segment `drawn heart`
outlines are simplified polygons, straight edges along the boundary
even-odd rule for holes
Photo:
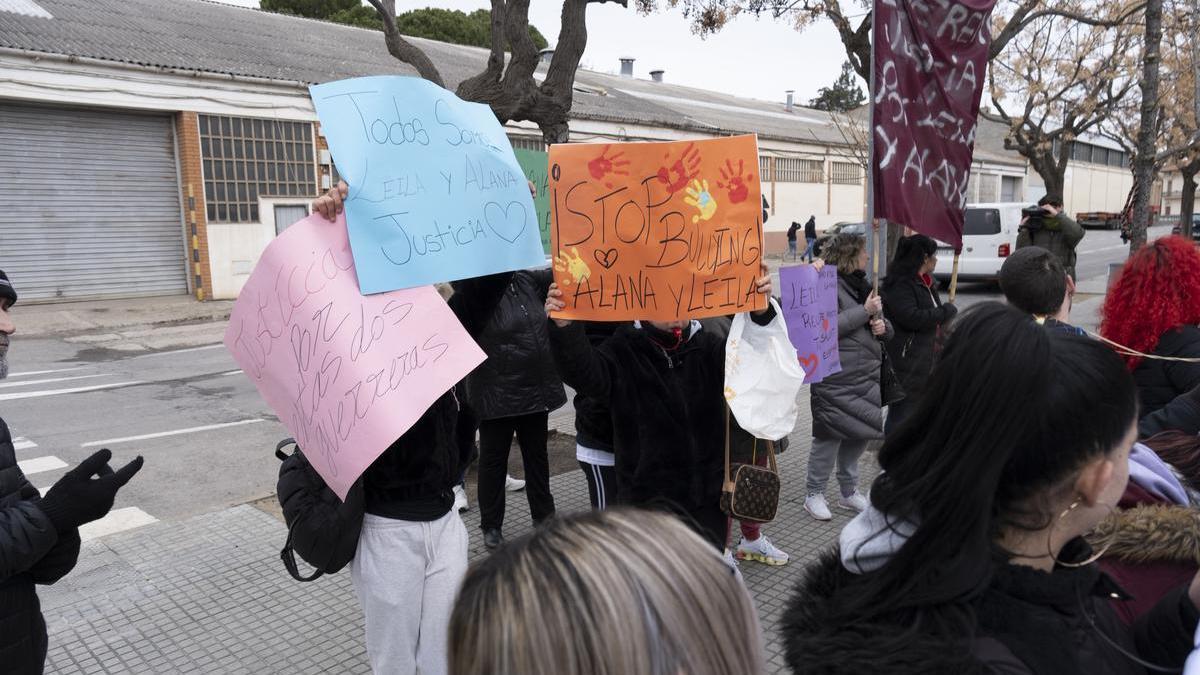
[[[811,374],[816,368],[819,363],[819,357],[814,353],[810,353],[807,357],[803,356],[798,356],[798,359],[802,367],[806,374]]]
[[[503,240],[511,244],[517,240],[525,230],[528,218],[528,214],[525,207],[521,202],[512,201],[505,208],[494,202],[487,203],[484,208],[484,218],[490,230]]]
[[[829,329],[829,321],[827,317],[822,317],[822,330],[826,333]]]
[[[593,255],[596,261],[606,269],[610,269],[614,265],[617,260],[618,256],[616,249],[609,249],[606,251],[597,249],[593,251]]]

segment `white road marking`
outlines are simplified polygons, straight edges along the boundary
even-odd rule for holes
[[[38,447],[36,443],[23,437],[18,437],[13,439],[14,449],[18,451],[32,449]]]
[[[1111,246],[1094,249],[1085,250],[1076,252],[1079,255],[1086,254],[1099,253],[1118,250],[1128,249],[1128,244],[1121,244],[1119,245]]]
[[[171,355],[216,349],[224,347],[223,343],[208,345],[197,347],[163,351],[155,352],[149,354],[145,354],[134,357],[131,359],[141,359],[158,356],[167,355]]]
[[[99,520],[82,525],[79,529],[80,538],[84,542],[119,532],[136,528],[158,522],[158,519],[135,507],[127,507],[112,510],[105,516]]]
[[[13,382],[8,382],[0,383],[0,388],[20,387],[45,384],[86,379],[107,376],[104,374],[94,374],[90,375],[86,375],[54,378]]]
[[[133,385],[142,384],[142,381],[127,381],[95,386],[27,392],[0,394],[0,401],[13,400],[87,392]]]
[[[33,474],[64,468],[69,465],[53,455],[33,458],[26,460],[19,461],[18,465],[22,472],[27,476]]]
[[[238,370],[230,371],[220,374],[220,378],[221,377],[236,375],[243,373],[243,370]]]
[[[49,370],[31,371],[15,373],[10,373],[8,377],[10,378],[38,375],[67,372],[72,372],[86,368],[86,366],[79,366],[71,368]]]
[[[120,443],[137,441],[201,432],[262,422],[267,420],[260,418],[255,418],[233,422],[202,426],[140,435],[128,437],[108,439],[83,443],[80,447],[84,448],[101,446]]]

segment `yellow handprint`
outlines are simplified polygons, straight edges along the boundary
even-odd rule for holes
[[[702,220],[706,221],[712,218],[717,209],[717,203],[709,191],[709,185],[707,181],[693,180],[686,191],[685,203],[696,208],[698,212],[692,219],[694,224]]]
[[[573,279],[576,284],[589,278],[591,274],[591,270],[586,263],[581,257],[577,247],[571,249],[570,255],[561,251],[557,254],[554,267],[556,271],[565,272],[571,276],[563,281],[564,286],[570,284]]]

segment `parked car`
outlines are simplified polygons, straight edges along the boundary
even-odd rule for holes
[[[968,204],[965,213],[962,251],[959,262],[959,281],[995,281],[1005,260],[1015,249],[1021,218],[1021,211],[1028,204],[1020,203],[985,203],[981,204]],[[933,275],[940,280],[947,281],[952,275],[954,252],[950,245],[939,241],[938,262]]]
[[[1200,213],[1194,213],[1192,216],[1192,231],[1191,233],[1193,240],[1200,241]],[[1180,235],[1182,231],[1181,224],[1177,223],[1172,229],[1172,235]]]
[[[826,243],[833,237],[839,234],[848,234],[865,237],[867,233],[867,224],[859,222],[839,222],[823,231],[821,235],[814,244],[813,256],[820,257]]]

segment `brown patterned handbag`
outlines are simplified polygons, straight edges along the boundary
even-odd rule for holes
[[[730,465],[730,451],[729,408],[726,415],[724,478],[720,504],[722,511],[731,517],[744,522],[769,523],[776,517],[781,486],[775,455],[773,441],[766,440],[769,468],[754,465],[758,438],[755,442],[750,464],[739,463]]]

